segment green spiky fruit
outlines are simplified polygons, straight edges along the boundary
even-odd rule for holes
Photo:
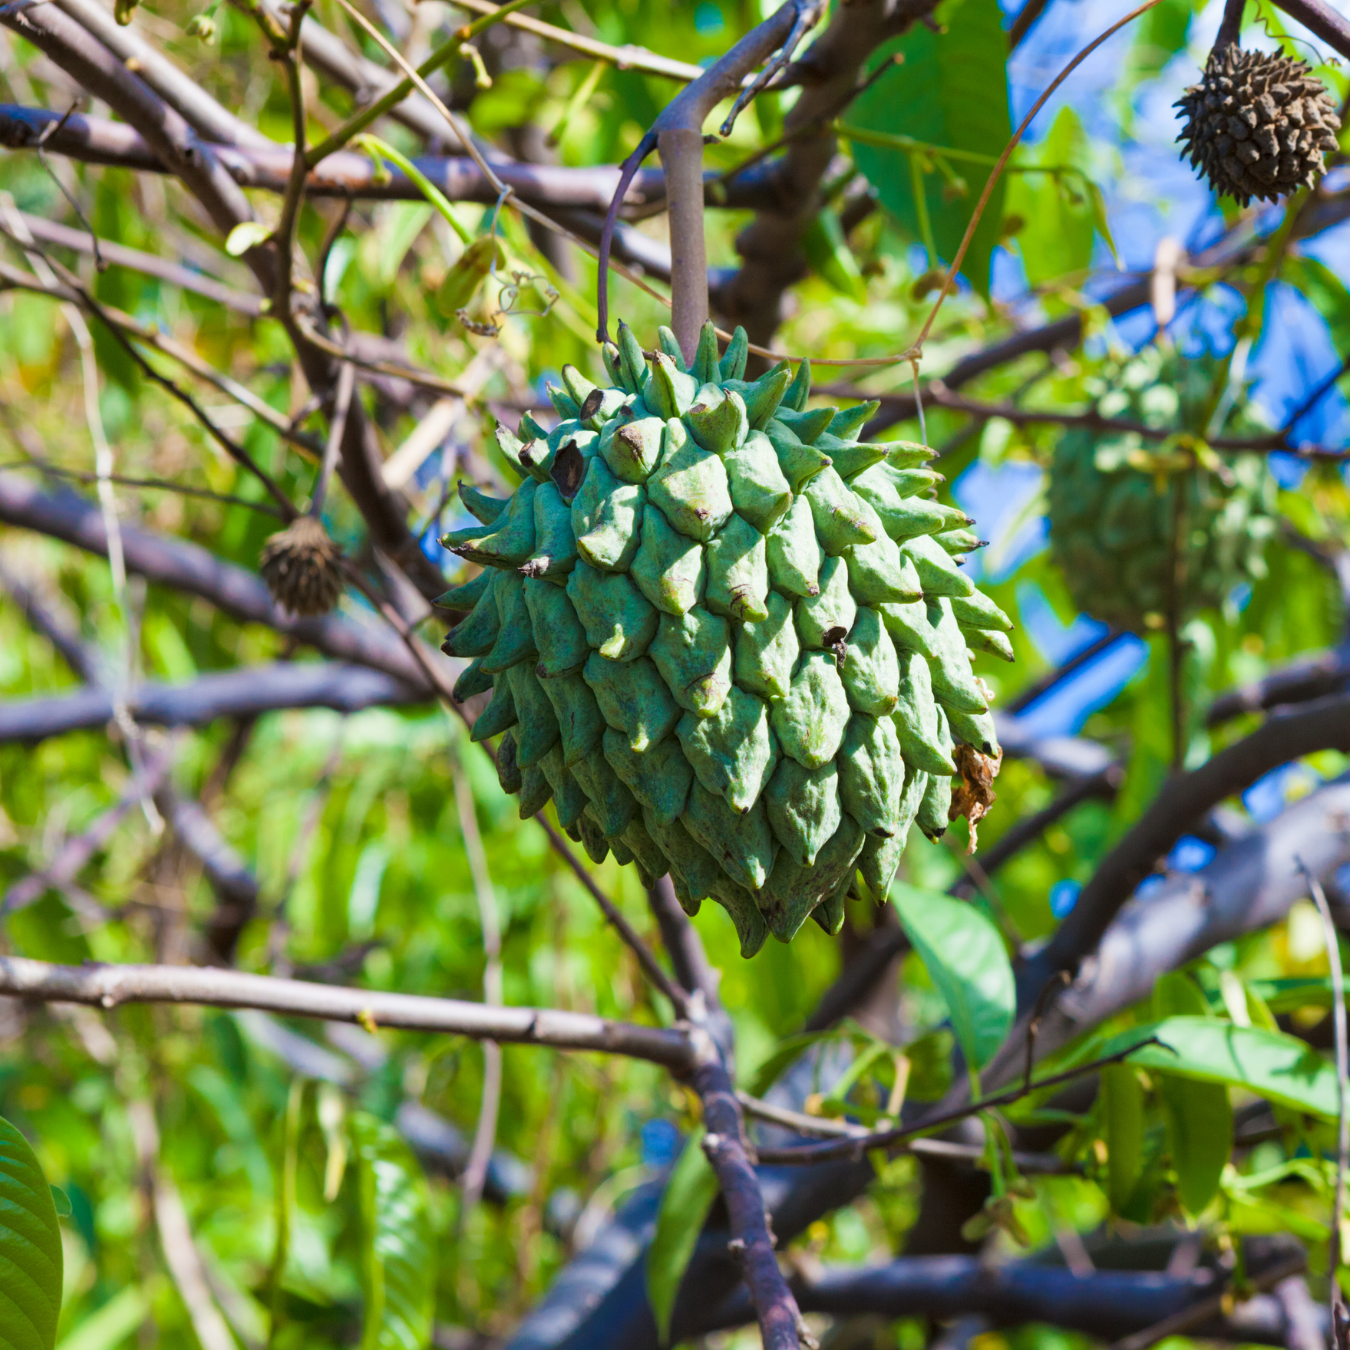
[[[1220,363],[1210,355],[1192,360],[1150,348],[1115,369],[1096,401],[1098,413],[1182,433],[1172,441],[1145,440],[1140,435],[1075,428],[1062,435],[1053,454],[1049,494],[1051,543],[1075,604],[1101,620],[1137,630],[1161,625],[1171,612],[1180,620],[1204,607],[1222,602],[1239,582],[1264,577],[1264,545],[1275,528],[1275,483],[1263,455],[1214,454],[1200,440]],[[1257,435],[1263,431],[1240,394],[1225,420],[1224,435]]]
[[[468,615],[446,637],[446,653],[472,662],[460,677],[456,697],[492,694],[471,732],[476,741],[503,733],[500,782],[533,815],[552,796],[561,825],[595,857],[636,861],[646,879],[668,873],[689,913],[709,896],[727,908],[747,957],[771,934],[787,942],[809,916],[836,933],[856,873],[883,900],[915,817],[935,837],[946,827],[955,738],[998,757],[986,691],[971,673],[970,648],[1007,649],[1008,618],[972,586],[952,555],[969,544],[964,514],[920,495],[938,481],[923,446],[860,444],[858,432],[876,407],[808,409],[809,364],[792,373],[784,363],[752,383],[743,379],[747,344],[741,329],[721,358],[711,325],[687,369],[667,329],[651,362],[624,326],[603,356],[615,387],[602,390],[569,366],[550,396],[562,421],[548,432],[527,416],[516,434],[499,427],[497,440],[524,480],[506,501],[466,488],[461,497],[478,524],[445,537],[446,547],[485,569],[441,600]]]

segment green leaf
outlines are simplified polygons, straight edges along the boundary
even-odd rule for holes
[[[1010,175],[1007,197],[1007,214],[1020,217],[1024,223],[1016,236],[1028,282],[1034,287],[1090,267],[1094,234],[1094,204],[1091,192],[1085,188],[1088,144],[1080,119],[1072,107],[1066,106],[1060,111],[1043,143],[1026,155],[1023,165],[1072,170],[1059,175],[1046,172],[1021,172]]]
[[[1131,66],[1138,77],[1147,78],[1158,74],[1171,58],[1186,45],[1193,9],[1192,0],[1163,0],[1159,4],[1142,16],[1136,29],[1134,46],[1131,55]]]
[[[1214,1018],[1177,1015],[1149,1026],[1137,1027],[1093,1047],[1092,1055],[1108,1056],[1146,1038],[1155,1037],[1160,1044],[1143,1045],[1129,1057],[1131,1063],[1170,1074],[1243,1088],[1272,1102],[1332,1120],[1338,1117],[1335,1067],[1304,1042],[1291,1036],[1255,1027],[1242,1028]]]
[[[810,266],[835,290],[858,303],[866,301],[866,286],[859,267],[845,236],[837,214],[829,208],[824,208],[810,224],[803,239],[803,248]]]
[[[815,1032],[801,1033],[785,1038],[775,1046],[768,1056],[755,1070],[746,1087],[751,1096],[763,1096],[789,1066],[796,1061],[804,1050],[817,1043],[838,1041],[860,1035],[870,1040],[850,1018],[841,1025]]]
[[[1108,1190],[1112,1211],[1118,1214],[1124,1211],[1139,1181],[1143,1169],[1144,1097],[1136,1069],[1129,1064],[1115,1064],[1102,1071],[1101,1084],[1104,1136],[1107,1149]]]
[[[934,16],[947,30],[940,35],[921,24],[879,49],[868,66],[873,71],[899,51],[905,60],[863,93],[847,113],[848,124],[869,131],[912,137],[921,142],[975,155],[973,160],[954,158],[948,164],[967,184],[960,196],[940,171],[926,174],[924,195],[938,253],[947,263],[954,257],[994,161],[1011,139],[1006,69],[1007,38],[997,0],[944,0]],[[853,141],[854,160],[878,192],[880,201],[912,238],[921,239],[920,213],[911,182],[908,153],[898,147],[872,146]],[[987,295],[991,252],[1000,235],[1004,211],[1004,181],[994,188],[961,269],[977,290]]]
[[[150,1313],[150,1299],[142,1286],[132,1286],[122,1290],[96,1311],[82,1317],[79,1324],[60,1343],[57,1350],[116,1350],[130,1335],[141,1327]]]
[[[901,923],[947,1005],[954,1030],[968,1062],[978,1068],[989,1060],[1005,1039],[1011,1027],[1015,1009],[1015,990],[1011,967],[1001,935],[992,922],[973,906],[937,892],[924,891],[897,881],[890,892]]]
[[[655,1231],[647,1256],[646,1267],[647,1292],[662,1344],[668,1343],[672,1313],[679,1287],[710,1209],[718,1193],[718,1181],[702,1147],[704,1128],[700,1125],[689,1137],[669,1176],[658,1213]]]
[[[500,265],[505,259],[501,244],[494,236],[484,235],[475,239],[465,249],[448,272],[438,291],[437,300],[442,312],[452,316],[469,304],[482,281],[488,274],[495,259]]]
[[[0,1350],[53,1350],[61,1303],[63,1259],[59,1225],[51,1190],[31,1147],[16,1127],[0,1117]]]
[[[1281,270],[1282,278],[1294,286],[1311,303],[1328,326],[1332,342],[1338,352],[1350,349],[1350,292],[1342,281],[1324,264],[1311,256],[1291,254],[1286,258]]]
[[[428,1186],[418,1163],[401,1136],[390,1126],[366,1113],[353,1113],[351,1120],[353,1151],[357,1165],[365,1249],[365,1302],[361,1350],[425,1350],[431,1338],[436,1270],[436,1253],[430,1219]]]
[[[1202,1212],[1218,1191],[1220,1180],[1231,1150],[1233,1131],[1232,1110],[1227,1087],[1221,1083],[1207,1082],[1163,1072],[1159,1086],[1166,1119],[1169,1148],[1176,1173],[1178,1197],[1187,1212],[1194,1216]]]
[[[1153,1010],[1155,1018],[1160,1022],[1173,1016],[1207,1016],[1210,1011],[1209,1002],[1197,983],[1183,972],[1173,971],[1161,975],[1155,983],[1153,998]]]
[[[247,221],[240,223],[233,228],[227,238],[225,246],[227,254],[233,257],[241,256],[270,237],[273,231],[271,227],[260,221]]]
[[[1085,184],[1094,225],[1106,244],[1118,269],[1123,267],[1108,219],[1104,195],[1099,185],[1094,180],[1087,180]]]

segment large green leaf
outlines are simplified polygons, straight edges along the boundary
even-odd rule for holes
[[[718,1181],[702,1147],[704,1129],[700,1125],[689,1137],[669,1176],[660,1206],[654,1235],[647,1254],[646,1271],[648,1297],[663,1345],[669,1340],[670,1322],[678,1290],[707,1216],[718,1192]]]
[[[1170,1074],[1243,1088],[1270,1101],[1329,1119],[1337,1118],[1337,1087],[1334,1067],[1307,1044],[1291,1036],[1254,1027],[1241,1027],[1209,1017],[1175,1016],[1149,1026],[1133,1028],[1095,1046],[1093,1054],[1110,1055],[1152,1036],[1159,1043],[1143,1045],[1129,1057],[1131,1063]]]
[[[51,1190],[31,1147],[15,1126],[0,1117],[0,1350],[53,1350],[61,1302],[63,1259],[59,1225]]]
[[[971,905],[944,895],[896,882],[890,891],[901,923],[947,1005],[954,1030],[968,1062],[977,1068],[987,1063],[1005,1039],[1011,1027],[1015,1010],[1015,989],[1011,967],[1001,935],[992,922]]]
[[[361,1350],[425,1350],[431,1340],[436,1268],[436,1256],[429,1213],[428,1187],[421,1168],[400,1135],[390,1126],[369,1115],[355,1112],[351,1118],[353,1150],[357,1165],[365,1247],[365,1305]]]
[[[1008,47],[997,0],[944,0],[935,13],[945,32],[938,34],[922,24],[878,51],[870,65],[873,70],[899,52],[904,62],[877,80],[846,113],[847,125],[991,158],[999,156],[1010,138],[1006,66]],[[957,195],[941,172],[926,174],[924,194],[938,255],[948,263],[953,259],[991,169],[981,162],[951,160],[951,168],[966,182],[965,194]],[[915,240],[923,237],[907,152],[900,149],[853,142],[855,161],[876,189],[881,202]],[[990,254],[1001,233],[1004,210],[1004,183],[996,184],[961,269],[978,291],[988,292]]]

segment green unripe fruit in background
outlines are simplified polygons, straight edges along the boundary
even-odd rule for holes
[[[516,434],[499,427],[498,443],[524,481],[507,501],[464,487],[461,499],[478,524],[444,537],[447,548],[485,569],[441,599],[467,615],[449,634],[444,650],[473,663],[458,677],[457,698],[493,693],[472,729],[475,741],[503,734],[498,756],[501,787],[520,796],[522,817],[553,799],[561,825],[597,860],[636,861],[645,882],[667,872],[690,914],[709,896],[728,911],[747,957],[771,934],[788,942],[808,917],[837,933],[846,895],[859,872],[878,901],[887,894],[913,820],[935,837],[946,827],[956,736],[985,756],[998,756],[985,690],[970,671],[970,650],[1006,651],[1009,620],[969,580],[952,554],[970,545],[963,513],[919,495],[940,480],[922,446],[860,444],[857,434],[876,407],[808,409],[810,365],[743,380],[747,344],[741,330],[721,357],[710,325],[688,370],[668,330],[650,364],[630,330],[621,325],[618,345],[603,352],[615,388],[601,390],[569,366],[550,397],[562,421],[549,432],[527,415]]]
[[[1206,408],[1220,364],[1212,356],[1190,359],[1149,348],[1119,368],[1096,404],[1101,415],[1179,431],[1193,439],[1165,442],[1146,440],[1137,433],[1072,428],[1059,439],[1052,460],[1049,497],[1052,547],[1076,606],[1102,620],[1135,630],[1160,626],[1171,611],[1179,622],[1203,607],[1222,603],[1238,583],[1265,576],[1264,545],[1275,529],[1275,483],[1263,454],[1217,454],[1202,445]],[[1240,393],[1222,424],[1225,436],[1255,436],[1263,432]]]

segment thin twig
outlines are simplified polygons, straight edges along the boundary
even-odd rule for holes
[[[145,376],[189,409],[195,419],[232,459],[259,481],[277,503],[283,518],[289,522],[299,513],[275,481],[256,462],[246,450],[217,427],[193,396],[150,364],[127,335],[121,322],[94,298],[82,282],[60,263],[38,250],[33,256],[39,256],[51,267],[53,274],[50,280],[36,275],[29,283],[22,274],[0,262],[0,280],[10,280],[67,302],[80,304],[98,318],[114,339],[132,359]]]
[[[761,1163],[806,1165],[841,1158],[860,1157],[864,1152],[895,1147],[994,1107],[1010,1104],[1032,1093],[1073,1080],[1124,1060],[1144,1046],[1163,1043],[1150,1036],[1123,1050],[1027,1084],[1021,1084],[964,1106],[925,1117],[912,1126],[870,1132],[841,1140],[792,1148],[763,1149],[758,1152]]]
[[[634,70],[687,82],[698,79],[704,72],[702,67],[661,55],[635,45],[616,46],[544,22],[527,15],[514,13],[504,18],[507,25],[543,38],[613,65],[622,70]],[[490,16],[501,8],[490,0],[450,0],[455,7]]]
[[[299,60],[301,25],[313,0],[297,0],[290,8],[284,42],[275,40],[266,11],[259,8],[254,11],[265,36],[272,41],[272,57],[283,65],[292,119],[294,154],[274,239],[277,252],[277,265],[272,299],[275,314],[284,320],[290,317],[297,227],[305,193],[307,129]]]
[[[321,143],[309,149],[305,155],[306,168],[313,168],[325,158],[347,144],[368,126],[402,102],[416,88],[426,97],[428,93],[424,78],[445,65],[463,50],[465,43],[496,23],[510,18],[518,10],[535,0],[509,0],[509,2],[492,8],[482,19],[458,29],[452,39],[435,50],[415,69],[409,67],[360,14],[344,4],[344,9],[365,29],[404,70],[404,77],[379,98],[348,119]],[[453,120],[451,124],[462,141],[465,137]],[[432,95],[433,105],[439,105],[441,101]]]
[[[815,1116],[777,1106],[738,1090],[737,1099],[747,1115],[805,1134],[831,1138],[864,1138],[869,1132],[867,1127],[839,1118]],[[921,1156],[976,1162],[985,1155],[986,1149],[983,1144],[962,1144],[944,1140],[921,1138],[904,1145],[905,1151]],[[1041,1175],[1067,1175],[1081,1172],[1081,1168],[1053,1154],[1014,1152],[1012,1158],[1020,1172]]]
[[[112,473],[106,475],[106,481],[119,486],[170,492],[217,502],[224,505],[243,507],[281,520],[280,512],[266,504],[240,497],[157,478],[146,478]],[[33,469],[44,475],[86,483],[100,481],[98,472],[69,469],[42,460],[28,459],[0,463],[0,471],[15,469]]]
[[[1318,878],[1297,854],[1293,860],[1305,879],[1321,920],[1329,965],[1332,988],[1337,1076],[1338,1146],[1334,1201],[1328,1241],[1328,1320],[1331,1327],[1336,1329],[1341,1298],[1337,1274],[1342,1259],[1341,1240],[1346,1197],[1347,1169],[1350,1164],[1350,1114],[1347,1110],[1347,1092],[1350,1081],[1350,1046],[1347,1041],[1347,1022],[1344,980],[1337,930],[1326,895]]]
[[[355,368],[351,362],[343,362],[340,368],[335,393],[335,407],[324,455],[313,493],[309,513],[315,520],[320,518],[328,487],[339,457],[346,429],[355,383]]]
[[[1052,999],[1072,982],[1072,977],[1067,970],[1061,970],[1048,981],[1038,995],[1032,1014],[1027,1023],[1025,1036],[1026,1042],[1026,1053],[1023,1092],[1031,1092],[1035,1044],[1041,1021]]]

